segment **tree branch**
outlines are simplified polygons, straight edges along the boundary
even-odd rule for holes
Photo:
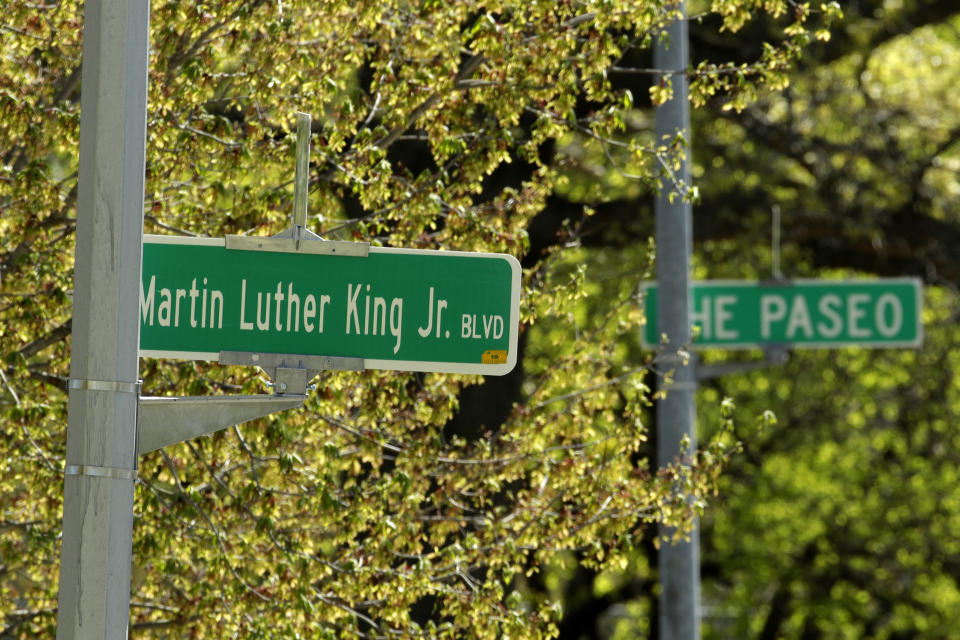
[[[386,149],[415,124],[422,116],[439,103],[445,92],[435,92],[416,107],[412,111],[403,125],[396,127],[373,144],[379,148]],[[486,59],[482,54],[475,54],[464,63],[453,82],[452,90],[461,90],[473,88],[480,86],[471,82],[470,77],[476,72]]]

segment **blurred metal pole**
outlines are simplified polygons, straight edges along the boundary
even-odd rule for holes
[[[696,450],[695,413],[695,373],[692,358],[686,366],[674,353],[691,339],[691,297],[692,211],[684,193],[676,194],[668,177],[655,201],[657,264],[659,296],[658,328],[668,336],[664,368],[674,370],[674,382],[666,387],[667,396],[659,401],[657,409],[657,446],[658,465],[663,466],[675,461],[683,439],[689,440],[691,453]],[[700,622],[699,530],[695,525],[689,541],[672,545],[666,540],[673,532],[667,528],[662,529],[659,557],[660,594],[659,601],[659,640],[700,640]],[[682,17],[666,29],[667,39],[658,39],[654,49],[654,66],[671,79],[673,97],[656,110],[656,140],[659,145],[681,133],[687,142],[685,158],[673,175],[674,180],[688,189],[690,184],[690,118],[686,70],[688,66],[688,35],[685,1],[677,5]]]
[[[134,487],[136,479],[136,431],[138,394],[139,301],[144,198],[149,7],[149,0],[88,0],[85,4],[82,70],[81,122],[73,320],[57,638],[61,640],[123,640],[128,634]]]

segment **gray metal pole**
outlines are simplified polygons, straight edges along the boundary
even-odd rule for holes
[[[85,7],[82,73],[81,125],[73,323],[64,495],[64,513],[57,634],[59,640],[122,640],[128,633],[134,484],[136,476],[136,439],[140,280],[145,164],[149,0],[87,0]]]
[[[666,181],[655,202],[657,265],[659,296],[658,328],[668,336],[666,368],[675,370],[674,383],[667,387],[667,396],[659,401],[657,409],[657,435],[658,463],[662,466],[674,461],[684,438],[689,440],[692,452],[697,446],[695,427],[695,374],[692,359],[687,366],[671,355],[691,339],[690,294],[692,239],[692,216],[690,203],[681,197],[669,198],[673,186]],[[659,636],[661,640],[698,640],[700,636],[699,532],[695,526],[689,541],[672,545],[664,540],[659,553],[659,571],[661,590],[659,601]],[[654,66],[669,73],[674,97],[656,110],[656,140],[671,139],[680,131],[690,141],[690,119],[686,70],[688,66],[688,34],[685,2],[678,5],[683,17],[667,29],[668,40],[656,42],[654,52]],[[689,160],[684,160],[674,177],[688,187],[690,183]],[[665,529],[661,534],[668,537],[672,532]]]

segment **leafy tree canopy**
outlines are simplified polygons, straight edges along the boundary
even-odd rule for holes
[[[648,523],[662,521],[683,527],[714,485],[723,453],[719,438],[688,471],[653,472],[643,453],[649,397],[643,360],[628,360],[621,345],[635,340],[640,320],[631,283],[589,317],[577,317],[584,273],[560,269],[563,246],[577,240],[533,221],[566,180],[557,146],[577,138],[616,152],[611,159],[649,183],[684,150],[682,141],[625,135],[628,118],[671,95],[669,82],[650,84],[651,73],[617,72],[617,66],[644,60],[663,26],[676,18],[676,5],[665,1],[321,2],[155,2],[152,8],[145,231],[179,234],[273,233],[286,226],[290,210],[294,111],[314,115],[310,203],[312,229],[333,238],[356,238],[397,246],[505,251],[524,258],[523,343],[539,344],[536,357],[505,380],[478,387],[478,377],[369,373],[324,375],[305,409],[145,456],[136,498],[132,627],[139,636],[245,637],[406,636],[548,637],[556,634],[561,611],[555,602],[526,600],[514,591],[517,580],[564,552],[595,568],[627,566],[627,554]],[[51,633],[55,612],[72,262],[76,205],[82,15],[79,2],[29,3],[14,0],[0,17],[0,208],[0,348],[4,389],[0,542],[1,634],[25,638]],[[755,53],[705,60],[694,72],[693,101],[720,100],[740,110],[764,82],[783,88],[787,67],[838,8],[784,0],[715,0],[690,7],[721,41],[758,18],[768,33]],[[251,390],[259,384],[251,372],[196,363],[143,361],[141,373],[150,394],[201,394]],[[478,388],[499,391],[475,413],[468,394]],[[696,498],[691,505],[675,497],[677,482]]]
[[[762,92],[740,111],[724,109],[725,101],[711,100],[693,116],[694,178],[702,199],[694,208],[696,278],[772,278],[771,217],[779,207],[782,227],[781,268],[786,277],[823,278],[920,277],[924,282],[925,345],[919,350],[797,350],[783,364],[702,380],[698,411],[703,436],[711,434],[724,397],[736,398],[738,433],[745,446],[720,480],[719,497],[706,512],[702,532],[704,638],[947,638],[955,635],[959,575],[952,531],[956,528],[957,405],[958,213],[958,134],[956,80],[960,26],[957,3],[945,1],[843,2],[844,17],[825,40],[815,43],[788,75],[789,86],[781,92]],[[557,563],[529,588],[564,600],[568,614],[561,623],[561,638],[656,638],[656,554],[649,537],[629,557],[629,571],[593,571],[571,562]],[[591,201],[596,211],[580,231],[595,257],[588,286],[600,287],[638,265],[630,245],[652,233],[646,190],[604,162],[603,150],[571,143],[568,148],[576,171],[567,193],[553,196],[538,225],[571,213],[570,201]],[[694,56],[750,56],[750,38],[719,41],[705,23],[691,25]],[[759,351],[728,352],[704,351],[703,364],[751,368],[765,358]],[[632,134],[644,135],[645,114],[634,114],[625,121]],[[769,408],[777,420],[755,430],[751,417]],[[759,42],[767,26],[761,22],[744,27]]]
[[[713,129],[713,144],[733,134],[745,144],[724,144],[724,168],[747,178],[725,192],[748,197],[754,247],[762,243],[762,221],[772,205],[780,205],[784,222],[784,263],[792,276],[833,277],[915,275],[925,280],[925,345],[917,351],[851,350],[794,353],[783,367],[713,381],[704,399],[730,394],[746,412],[763,405],[777,412],[777,426],[748,439],[746,449],[722,484],[723,505],[709,516],[704,584],[717,614],[710,624],[712,637],[868,637],[873,638],[952,637],[957,625],[958,574],[952,532],[957,525],[957,484],[954,477],[960,453],[954,427],[957,420],[957,292],[958,172],[957,68],[945,62],[958,56],[960,16],[950,3],[865,3],[861,15],[849,15],[833,39],[802,70],[786,93],[750,106],[739,118]],[[768,252],[753,251],[750,259],[724,268],[723,259],[738,241],[725,234],[704,242],[710,276],[769,272]],[[748,143],[761,160],[746,157]]]

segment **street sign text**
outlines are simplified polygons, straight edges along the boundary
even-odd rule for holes
[[[140,301],[141,327],[140,352],[145,356],[217,360],[221,351],[237,351],[365,358],[367,368],[464,373],[502,374],[514,367],[518,332],[520,266],[514,258],[507,255],[371,247],[367,256],[339,255],[226,249],[223,240],[149,236],[145,236]]]
[[[765,283],[741,281],[706,281],[693,283],[692,321],[699,329],[694,348],[739,348],[772,344],[782,344],[797,347],[814,347],[852,345],[881,347],[918,346],[922,340],[921,312],[922,308],[921,285],[918,279],[896,278],[892,279],[835,281],[825,280],[805,280],[782,283]],[[643,335],[645,347],[659,344],[656,322],[658,295],[656,286],[647,286],[646,291],[647,322]]]

